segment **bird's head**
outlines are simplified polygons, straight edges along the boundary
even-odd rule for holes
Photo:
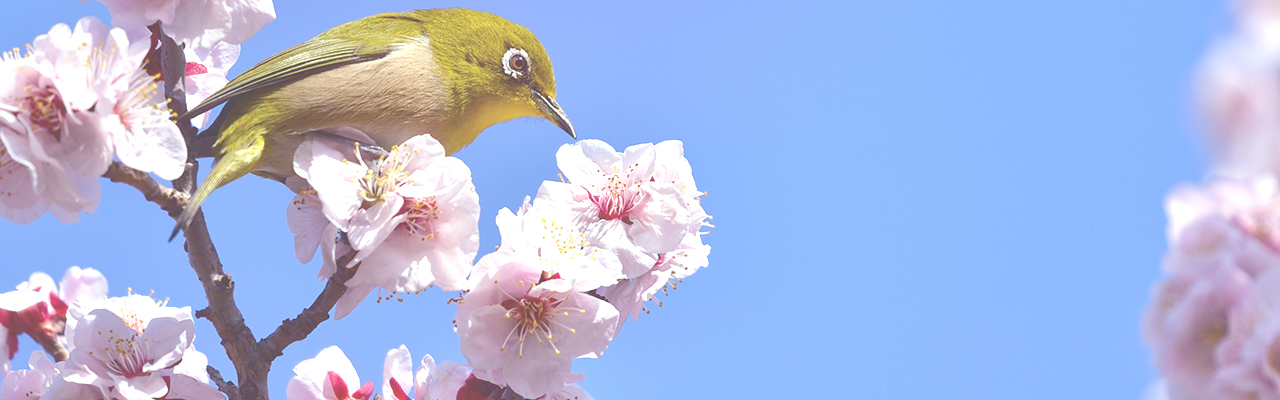
[[[423,10],[419,16],[427,26],[429,42],[435,63],[449,90],[449,110],[445,128],[450,134],[471,139],[495,123],[526,116],[546,118],[576,139],[574,128],[556,100],[556,84],[551,62],[541,43],[527,28],[490,13],[463,9]]]

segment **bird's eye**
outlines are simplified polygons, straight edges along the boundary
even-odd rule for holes
[[[527,60],[523,56],[519,55],[514,55],[511,60],[511,66],[514,71],[522,72],[526,70],[527,66]]]
[[[504,54],[503,61],[504,72],[513,78],[522,79],[528,74],[530,67],[528,59],[528,55],[523,49],[511,48]]]

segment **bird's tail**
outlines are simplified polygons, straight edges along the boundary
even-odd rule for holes
[[[265,139],[262,135],[254,135],[244,145],[223,154],[221,158],[212,168],[209,174],[201,184],[179,217],[169,240],[173,240],[180,230],[185,230],[199,210],[202,203],[212,191],[251,172],[257,168],[263,156]]]

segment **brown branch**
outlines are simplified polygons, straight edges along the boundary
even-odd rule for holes
[[[128,184],[141,192],[146,200],[158,205],[172,217],[176,218],[186,205],[189,199],[187,194],[161,185],[153,179],[146,173],[127,166],[115,160],[108,168],[107,172],[103,176],[114,182]]]
[[[202,212],[197,211],[193,219],[184,231],[189,261],[204,289],[209,306],[202,315],[213,324],[232,363],[236,370],[239,383],[239,397],[243,399],[267,399],[267,373],[271,364],[259,358],[253,333],[247,326],[234,298],[234,284],[229,274],[224,273],[220,260],[208,232]],[[184,83],[186,62],[182,48],[165,34],[158,23],[151,27],[153,34],[160,39],[160,51],[151,61],[158,60],[161,68],[168,105],[175,116],[187,112]],[[197,167],[191,149],[197,131],[188,120],[175,120],[188,145],[188,163],[183,175],[173,182],[173,186],[178,190],[189,195],[193,191]]]
[[[230,400],[259,400],[268,398],[268,373],[274,360],[281,355],[286,347],[305,338],[323,322],[347,289],[345,284],[354,274],[359,266],[344,268],[354,259],[354,251],[338,259],[339,271],[332,276],[315,300],[295,318],[286,320],[270,335],[260,341],[255,340],[253,333],[247,326],[234,298],[234,284],[230,274],[225,273],[209,234],[202,211],[197,211],[187,227],[183,230],[190,264],[197,275],[205,292],[209,306],[196,312],[195,316],[209,320],[214,326],[236,371],[239,385],[226,381],[216,369],[208,367],[211,378]],[[125,183],[138,189],[147,200],[157,204],[175,219],[188,204],[189,197],[195,188],[197,165],[193,148],[197,131],[190,121],[175,118],[187,112],[184,82],[186,60],[181,48],[165,35],[158,23],[150,27],[154,36],[159,38],[160,50],[149,54],[147,62],[160,65],[169,106],[188,146],[188,161],[183,175],[172,182],[173,189],[162,187],[147,174],[114,162],[105,175],[113,181]]]
[[[345,284],[357,271],[359,264],[350,268],[343,268],[354,259],[355,251],[348,253],[337,260],[338,271],[328,279],[325,287],[313,302],[311,306],[303,310],[297,317],[283,321],[275,331],[259,342],[260,350],[265,354],[270,355],[273,359],[283,354],[283,350],[292,343],[305,339],[322,322],[329,318],[329,313],[347,290]]]
[[[206,370],[210,378],[219,390],[228,396],[228,400],[239,400],[239,391],[234,383],[225,381],[220,372],[212,366],[207,366]]]
[[[65,321],[59,322],[46,322],[43,326],[47,327],[57,334],[32,334],[28,331],[28,336],[42,346],[46,353],[53,357],[55,362],[66,361],[69,357],[69,350],[56,338],[63,333]]]

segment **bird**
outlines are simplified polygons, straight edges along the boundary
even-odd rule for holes
[[[169,240],[188,225],[204,200],[216,189],[250,173],[281,181],[293,175],[293,154],[309,132],[350,127],[362,131],[375,141],[373,148],[388,148],[423,133],[430,133],[450,155],[472,142],[480,132],[499,122],[522,117],[540,117],[552,122],[576,140],[575,129],[556,100],[556,86],[551,62],[542,44],[527,28],[491,13],[459,8],[448,8],[377,14],[339,25],[262,61],[178,118],[189,120],[226,102],[220,115],[199,135],[192,146],[196,157],[215,157],[215,163],[180,215]]]

